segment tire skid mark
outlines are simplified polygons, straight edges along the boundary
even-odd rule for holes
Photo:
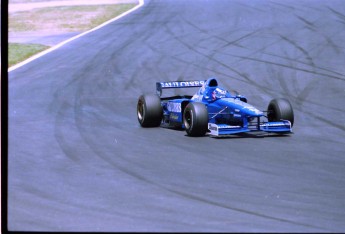
[[[173,80],[184,80],[186,79],[184,75],[182,74],[186,74],[190,67],[195,64],[186,61],[177,59],[179,57],[185,55],[183,54],[188,54],[188,52],[184,52],[178,53],[174,52],[174,55],[165,53],[166,52],[161,51],[157,44],[153,45],[150,43],[144,40],[144,44],[152,51],[156,53],[160,57],[156,65],[159,64],[163,63],[168,59],[172,59],[176,61],[181,63],[183,65],[181,70],[180,75],[177,76],[177,78],[172,78],[170,77],[165,73],[159,69],[156,68],[160,66],[151,67],[147,67],[147,65],[145,70],[147,70],[152,71],[148,73],[159,73],[159,77],[167,81],[172,79]],[[172,40],[176,41],[176,37],[175,35],[165,40],[160,42],[162,44]],[[159,26],[161,27],[159,28],[169,28],[168,24],[163,24]],[[185,37],[194,34],[190,32],[190,33],[184,34],[181,36]],[[178,18],[175,16],[171,16],[171,18]],[[169,33],[167,33],[171,36],[173,34]],[[174,91],[177,92],[176,88]]]
[[[302,106],[305,102],[306,103],[318,106],[322,109],[327,109],[340,112],[342,112],[345,110],[336,107],[332,105],[327,105],[319,103],[318,103],[312,99],[308,99],[308,97],[315,88],[319,86],[319,79],[313,79],[301,90],[299,91],[297,90],[301,88],[298,85],[293,87],[291,93],[289,90],[287,82],[286,84],[286,79],[281,75],[280,74],[280,70],[277,71],[270,66],[267,66],[268,72],[271,74],[276,74],[272,77],[276,77],[280,83],[280,85],[282,88],[285,94],[290,97],[292,101],[298,105],[293,108],[300,111],[300,112],[304,112]],[[292,84],[293,85],[298,83],[296,82],[291,82],[288,84]],[[297,106],[301,106],[298,109]],[[291,77],[295,80],[296,78]]]
[[[195,45],[191,45],[185,42],[177,36],[173,34],[173,32],[167,26],[167,32],[171,34],[177,41],[186,47],[190,50],[206,58],[210,61],[212,61],[220,65],[238,76],[245,79],[243,80],[244,79],[235,78],[238,80],[243,81],[245,80],[246,84],[253,85],[261,90],[266,93],[271,92],[267,90],[269,90],[270,89],[265,86],[255,82],[255,80],[251,79],[248,74],[239,71],[219,60],[214,58],[214,55],[216,51],[214,52],[210,55],[204,53],[196,49]],[[257,33],[257,31],[254,32],[246,35],[245,37],[241,37],[242,39],[247,38],[248,38],[255,33]],[[201,68],[205,69],[205,66]],[[226,76],[229,77],[229,75]],[[237,39],[236,42],[238,41]]]
[[[287,85],[285,80],[282,74],[282,70],[280,69],[276,69],[276,67],[272,66],[267,66],[266,65],[267,73],[272,75],[273,78],[279,82],[280,86],[282,89],[284,95],[281,96],[287,96],[291,97],[291,92],[289,90],[288,85]],[[270,83],[268,79],[267,80],[267,86]]]
[[[338,45],[334,42],[332,38],[336,37],[338,34],[338,32],[337,32],[332,35],[328,35],[325,33],[319,30],[319,27],[316,27],[313,28],[307,27],[311,30],[316,34],[319,36],[323,37],[326,43],[325,44],[321,42],[322,43],[317,44],[313,47],[310,48],[310,51],[312,51],[316,49],[316,48],[320,48],[323,44],[323,47],[327,48],[329,47],[333,49],[337,54],[341,54],[343,52],[344,48]],[[321,25],[320,27],[327,27],[327,25]]]
[[[304,114],[310,116],[320,121],[321,122],[325,123],[333,127],[343,131],[345,132],[345,126],[343,124],[334,122],[334,121],[329,120],[321,116],[320,116],[313,112],[306,111],[305,108],[297,108],[295,109],[299,111]]]
[[[247,79],[248,82],[247,83],[251,85],[253,85],[254,83],[255,86],[268,94],[270,93],[271,96],[274,96],[274,93],[277,91],[274,89],[268,89],[269,85],[266,86],[261,83],[255,83],[255,80],[251,79],[252,80]],[[286,80],[282,80],[283,77],[278,75],[277,77],[280,79],[281,86],[284,88],[286,94],[290,96],[291,96],[291,92],[290,92],[288,91],[286,82],[284,81]],[[296,63],[296,60],[289,58],[286,54],[285,56],[275,55],[266,52],[262,52],[262,54],[265,54],[281,58],[288,60],[290,62],[295,61]],[[265,50],[268,46],[265,46],[265,47],[252,53],[252,54],[256,54],[259,51]],[[308,63],[297,61],[298,62],[302,64],[309,65],[309,63]],[[274,73],[272,68],[268,73],[270,74]],[[247,58],[243,58],[240,60],[244,60]],[[296,66],[290,65],[291,67],[295,67]],[[228,54],[230,57],[230,55],[232,56],[234,55]],[[280,41],[282,40],[280,39],[278,42]],[[343,75],[341,74],[339,73],[339,75]],[[273,44],[276,43],[275,41]],[[292,93],[296,93],[294,92],[292,92]]]
[[[250,32],[232,41],[227,42],[226,44],[219,48],[220,49],[222,49],[231,45],[237,45],[238,42],[250,37],[256,34],[260,31],[262,30],[259,29],[257,30],[256,30],[252,32]],[[243,49],[243,46],[242,47]]]
[[[323,73],[319,72],[314,72],[314,71],[302,68],[295,67],[288,65],[276,62],[274,62],[267,60],[255,58],[243,56],[233,54],[232,56],[247,60],[250,60],[262,63],[274,65],[283,67],[287,68],[304,72],[322,76],[329,78],[338,80],[343,81],[345,81],[345,78],[333,75]]]
[[[326,7],[340,19],[342,20],[339,22],[345,23],[345,14],[341,13],[342,12],[337,11],[332,8],[328,6]]]
[[[260,51],[266,50],[265,49],[273,44],[281,42],[284,39],[280,38],[278,41],[274,42],[269,45],[264,47],[259,50],[255,51],[254,54],[258,53]],[[314,73],[316,72],[315,69],[316,66],[312,64],[299,61],[300,63],[305,65],[312,66],[312,69],[314,70],[310,71]],[[260,88],[263,91],[267,93],[267,87],[265,86],[259,85],[261,84],[256,84],[256,87]],[[321,68],[319,69],[327,71],[332,72],[339,75],[344,75],[327,69]],[[281,57],[288,60],[289,61],[297,61],[287,57],[279,56],[280,57]],[[252,80],[246,79],[249,81],[247,82],[251,84],[256,83]],[[284,86],[287,93],[288,95],[288,91],[286,89],[287,85],[285,84]],[[268,54],[270,53],[263,52],[263,54]],[[306,99],[306,96],[302,96],[300,97],[305,97]],[[286,82],[284,81],[279,81],[281,82]],[[291,65],[291,67],[295,67],[293,66]],[[280,84],[284,85],[282,83]],[[301,101],[300,99],[299,102]],[[276,56],[278,56],[277,54]]]
[[[309,62],[312,67],[316,66],[315,65],[312,58],[309,54],[307,50],[306,50],[302,47],[299,45],[294,41],[288,38],[283,35],[279,35],[282,39],[290,44],[296,48],[303,53],[305,57]]]
[[[280,7],[285,8],[284,11],[285,13],[286,8],[293,11],[295,10],[295,7],[294,7],[290,5],[284,4],[280,1],[279,2],[271,1],[270,2],[270,3]]]
[[[245,9],[251,9],[255,11],[263,12],[267,12],[267,11],[266,9],[262,9],[258,7],[251,6],[247,4],[244,4],[247,2],[243,1],[239,1],[235,3],[240,6],[241,6]]]
[[[222,37],[215,35],[210,34],[207,30],[202,29],[193,23],[188,20],[184,18],[183,17],[184,22],[201,32],[206,34],[221,41],[225,42],[225,44],[221,47],[217,49],[222,49],[226,47],[231,45],[243,48],[244,47],[240,45],[237,43],[247,38],[249,38],[253,35],[262,30],[260,29],[253,31],[251,31],[248,33],[235,39],[230,41],[225,39]],[[236,30],[237,31],[232,31],[234,32],[238,31]]]
[[[225,77],[228,77],[235,80],[246,83],[247,84],[252,84],[249,82],[244,80],[237,77],[232,76],[227,73],[220,72],[220,71],[209,68],[208,68],[205,66],[200,65],[199,63],[187,61],[180,57],[185,54],[189,54],[189,52],[182,52],[179,54],[172,55],[170,54],[168,55],[160,51],[159,49],[152,45],[148,44],[147,45],[147,46],[157,53],[161,54],[162,57],[171,58],[188,66],[189,67],[193,66],[201,69],[211,71],[214,73],[219,74]],[[193,50],[194,48],[195,47],[190,46],[186,43],[185,43],[175,35],[171,36],[180,43],[181,43],[185,46]],[[170,30],[170,34],[172,35],[172,33]],[[202,56],[205,56],[203,53]],[[168,27],[167,30],[168,31],[169,31]]]
[[[305,103],[308,97],[317,86],[318,84],[319,86],[319,79],[314,79],[302,89],[297,95],[296,99],[296,103],[300,105],[301,106]]]
[[[306,111],[306,110],[307,109],[302,107],[303,103],[307,103],[322,107],[322,109],[330,109],[336,111],[342,112],[345,110],[338,109],[334,107],[327,105],[321,105],[307,98],[316,87],[318,87],[319,83],[319,79],[314,79],[307,84],[301,91],[297,92],[289,92],[288,85],[286,84],[286,80],[282,77],[281,76],[277,76],[281,86],[286,94],[293,100],[293,102],[297,104],[294,108],[296,110],[300,112],[300,113],[304,113],[307,116],[312,117],[324,123],[343,131],[345,131],[345,126],[341,124],[329,120],[321,116],[317,115],[318,113]],[[297,96],[293,95],[290,94],[292,93],[297,93],[297,94]]]
[[[299,93],[297,96],[292,96],[290,95],[296,93],[295,91],[291,92],[289,91],[288,86],[283,78],[278,76],[281,86],[286,94],[291,97],[294,101],[300,105],[305,102],[320,106],[324,108],[331,109],[337,111],[343,111],[343,110],[335,108],[335,107],[327,105],[320,105],[320,104],[308,99],[307,98],[313,89],[318,83],[318,79],[315,79],[312,81],[301,91]],[[267,88],[270,86],[266,86],[262,84],[257,83],[255,86],[263,91],[264,91],[271,94],[273,97],[275,92],[276,94],[276,90]],[[252,85],[256,82],[253,80],[247,79],[248,83]],[[291,64],[289,65],[283,65],[285,66],[283,67],[288,66],[292,69],[295,67]],[[303,112],[303,108],[296,108],[297,111],[297,109],[302,112]],[[331,126],[339,127],[339,125],[335,124]],[[288,60],[292,62],[293,60],[286,58]],[[312,116],[317,117],[316,115],[310,114]],[[329,120],[324,122],[329,123]],[[337,73],[341,76],[343,74]],[[243,57],[244,60],[247,57]],[[299,69],[295,69],[296,72]],[[297,82],[293,82],[294,85]],[[310,72],[314,72],[316,71],[312,71]]]
[[[286,55],[285,56],[271,53],[269,52],[263,52],[263,54],[278,58],[286,60],[291,62],[295,62],[303,65],[310,66],[312,66],[309,63],[305,62],[292,58],[291,58]],[[344,76],[345,78],[345,74],[340,73],[333,70],[332,70],[318,66],[317,67],[314,63],[313,68],[314,68],[318,70],[327,71],[325,72],[333,73],[335,75]]]
[[[227,73],[220,72],[220,71],[205,67],[199,64],[191,62],[184,60],[179,57],[175,56],[172,57],[172,58],[185,64],[189,64],[195,67],[209,71],[211,71],[217,74],[219,74],[225,77],[231,78],[231,79],[239,81],[247,84],[249,85],[252,83],[245,80],[244,80],[240,78],[233,76],[232,76]]]
[[[305,18],[295,14],[296,17],[303,22],[309,27],[311,28],[315,28],[315,27],[314,23],[310,21]]]
[[[202,54],[204,56],[208,57],[210,61],[214,61],[217,62],[223,66],[227,67],[229,69],[233,72],[234,72],[238,75],[246,79],[248,82],[249,84],[249,80],[251,81],[252,84],[253,80],[250,80],[249,78],[246,74],[239,72],[232,68],[219,61],[216,61],[214,58],[216,51],[211,55],[207,55],[203,53]],[[290,40],[283,36],[281,36],[281,39],[284,40],[288,40],[288,42],[296,47],[307,57],[310,62],[308,63],[307,64],[313,67],[315,67],[315,65],[312,59],[306,50],[301,47],[294,42]],[[252,32],[248,34],[238,39],[239,40],[232,41],[232,43],[234,43],[238,41],[247,37],[249,37],[255,33],[257,32]],[[199,28],[193,24],[189,22],[189,24],[198,29],[198,30],[203,32],[206,33],[206,31]],[[183,44],[189,48],[189,49],[193,50],[193,48],[192,46],[185,43]],[[263,89],[267,92],[266,88],[262,86],[261,85],[261,89]],[[315,71],[310,71],[313,73],[315,73]],[[222,47],[224,47],[228,45],[227,43],[226,45]],[[182,40],[179,41],[182,42]],[[194,50],[195,51],[197,52],[198,51]],[[199,53],[200,55],[200,52],[197,53]]]
[[[341,54],[342,53],[341,49],[345,49],[343,48],[340,49],[340,47],[334,43],[332,39],[330,39],[332,38],[322,33],[320,33],[325,39],[327,43],[326,46],[329,46],[334,49],[334,50],[337,54]]]
[[[172,15],[166,15],[165,14],[164,19],[158,19],[154,22],[150,28],[150,31],[141,31],[134,34],[137,36],[130,37],[131,39],[127,42],[126,46],[130,45],[137,42],[141,42],[145,45],[150,49],[153,51],[153,47],[149,46],[148,39],[152,37],[152,32],[156,32],[156,30],[161,30],[159,29],[169,23],[168,19],[172,19],[175,17]],[[125,77],[128,77],[128,79],[124,79],[125,85],[125,89],[134,88],[133,84],[138,84],[143,81],[144,76],[140,77],[139,76],[140,75],[143,69],[137,69],[130,75]],[[140,65],[146,68],[146,63],[144,63]],[[134,82],[136,81],[138,77],[140,78],[140,82]],[[146,17],[152,9],[153,8],[151,8],[145,16]],[[121,45],[120,50],[124,49]],[[128,72],[127,70],[126,73]]]
[[[310,94],[312,90],[310,87],[315,87],[315,84],[319,83],[320,79],[312,79],[301,91],[297,92],[298,88],[299,87],[295,87],[295,90],[291,91],[289,90],[289,86],[286,81],[290,81],[290,83],[295,84],[298,82],[293,82],[293,80],[296,80],[297,75],[297,71],[295,70],[292,71],[296,74],[293,76],[289,78],[291,79],[287,79],[280,74],[274,77],[276,77],[286,96],[292,96],[297,95],[295,98],[295,103],[298,105],[302,106],[302,105]],[[288,58],[288,62],[290,67],[296,67],[294,63],[296,62],[293,59],[289,58],[287,53],[285,50],[285,56],[279,56],[281,57]],[[312,66],[312,71],[315,72],[315,64],[313,63],[307,63],[307,64]],[[271,67],[273,66],[268,66]]]
[[[68,141],[66,135],[67,132],[62,128],[64,128],[64,124],[66,124],[65,117],[64,117],[68,111],[72,108],[71,104],[65,102],[61,104],[61,106],[55,119],[55,125],[54,134],[56,141],[61,149],[65,156],[71,160],[76,163],[80,163],[81,160],[78,156],[78,154],[72,153],[70,153],[74,151],[73,145],[72,147],[69,143],[69,139]]]

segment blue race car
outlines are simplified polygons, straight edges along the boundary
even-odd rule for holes
[[[283,98],[274,99],[270,102],[266,111],[261,111],[247,103],[247,99],[241,95],[233,95],[228,91],[218,86],[218,82],[216,78],[211,78],[205,81],[190,81],[156,82],[156,94],[142,95],[139,98],[137,108],[138,121],[142,127],[154,127],[181,128],[185,130],[189,136],[203,136],[207,134],[213,137],[219,137],[246,132],[257,131],[262,131],[271,133],[284,134],[292,133],[292,128],[294,121],[294,115],[292,107],[289,101]],[[201,87],[193,96],[184,95],[167,97],[161,97],[163,89],[180,88],[189,88],[191,87]]]

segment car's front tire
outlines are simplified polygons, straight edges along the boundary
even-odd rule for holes
[[[144,127],[156,127],[160,126],[163,114],[163,110],[161,105],[160,98],[156,95],[152,95],[148,94],[150,95],[141,95],[139,98],[137,105],[137,112],[138,120],[141,126]]]
[[[269,104],[267,110],[268,114],[267,117],[269,122],[279,121],[283,120],[287,120],[291,122],[291,126],[293,126],[294,122],[294,113],[292,107],[290,103],[287,99],[281,98],[277,98],[279,99],[273,99]]]
[[[195,137],[199,136],[203,136],[206,134],[208,127],[208,112],[205,105],[201,103],[196,102],[192,102],[188,104],[184,110],[183,115],[183,121],[185,128],[186,131],[189,136],[193,136]]]

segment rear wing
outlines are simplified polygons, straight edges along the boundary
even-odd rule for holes
[[[198,80],[200,81],[181,81],[163,82],[156,82],[156,91],[158,96],[160,96],[162,95],[162,91],[163,89],[180,88],[185,88],[202,87],[206,82],[207,81],[202,81]]]

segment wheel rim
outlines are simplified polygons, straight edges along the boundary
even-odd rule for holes
[[[142,122],[144,117],[145,112],[144,109],[145,109],[144,107],[144,103],[140,100],[138,103],[137,109],[137,113],[139,121]]]
[[[267,118],[269,122],[273,121],[277,121],[276,111],[273,105],[269,105],[267,112],[268,112],[267,114]]]
[[[273,110],[271,109],[269,109],[267,115],[267,117],[269,121],[273,121],[275,114]]]
[[[192,111],[190,110],[191,111],[187,111],[185,114],[184,124],[186,128],[186,129],[190,129],[190,128],[192,124]]]

